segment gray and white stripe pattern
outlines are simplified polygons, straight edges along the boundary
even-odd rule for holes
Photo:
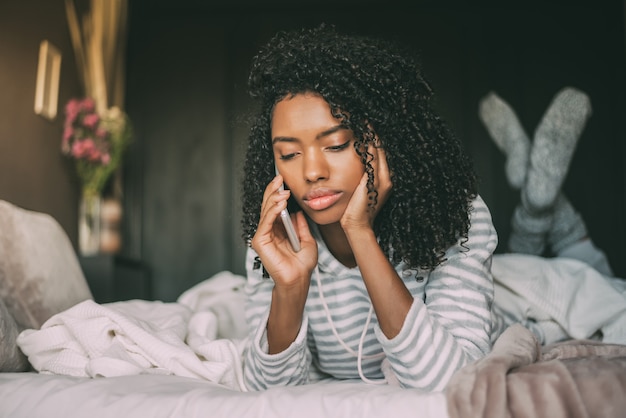
[[[386,357],[401,386],[441,391],[455,371],[464,365],[485,355],[491,349],[493,284],[489,270],[492,254],[497,244],[497,237],[489,210],[479,196],[473,203],[468,241],[463,244],[458,243],[446,251],[447,260],[432,271],[409,269],[401,262],[395,269],[413,296],[414,301],[400,333],[391,340],[384,337],[374,314],[363,341],[362,371],[368,379],[382,379],[381,362]],[[248,281],[246,288],[248,303],[246,311],[251,337],[245,356],[244,373],[246,383],[251,390],[260,390],[268,387],[301,384],[311,381],[310,376],[322,373],[341,379],[359,379],[356,351],[370,308],[370,300],[358,268],[346,268],[333,257],[317,233],[316,228],[311,228],[318,242],[318,267],[322,290],[333,324],[340,337],[351,350],[344,348],[333,333],[324,308],[316,279],[312,277],[301,330],[295,342],[284,352],[268,356],[265,330],[273,285],[272,279],[262,279],[262,269],[253,269],[256,254],[250,248],[247,258]]]

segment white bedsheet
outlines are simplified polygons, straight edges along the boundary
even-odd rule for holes
[[[21,418],[54,417],[73,418],[171,417],[175,418],[218,417],[306,418],[343,417],[375,418],[384,417],[401,418],[405,417],[444,418],[448,417],[445,395],[386,385],[371,385],[358,381],[326,381],[304,386],[275,388],[260,392],[248,392],[243,389],[241,357],[246,329],[243,311],[243,294],[240,290],[245,279],[224,271],[182,294],[176,303],[167,303],[135,300],[99,305],[91,301],[84,302],[51,318],[38,330],[27,330],[20,334],[19,344],[39,373],[0,373],[0,417]]]
[[[182,418],[219,417],[246,418],[250,417],[269,418],[297,417],[304,418],[348,417],[371,418],[394,417],[448,418],[445,395],[441,392],[425,393],[415,389],[403,389],[392,386],[370,385],[357,381],[332,382],[293,387],[274,388],[263,392],[240,392],[202,380],[169,375],[137,375],[95,379],[27,373],[0,373],[0,418],[34,418],[45,417],[82,418],[163,417]]]

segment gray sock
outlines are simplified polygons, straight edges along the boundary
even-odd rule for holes
[[[586,94],[578,90],[567,87],[562,90],[556,95],[541,121],[534,135],[533,144],[530,154],[530,162],[526,178],[526,182],[522,190],[527,202],[532,210],[538,212],[545,210],[552,206],[560,190],[568,170],[570,162],[580,135],[591,112],[590,100]]]
[[[558,255],[566,248],[584,239],[588,234],[586,225],[581,216],[572,206],[568,199],[560,192],[555,201],[552,212],[553,214],[553,222],[547,237],[548,243],[554,255]]]
[[[479,116],[497,147],[506,155],[505,173],[510,184],[516,189],[520,189],[524,183],[526,177],[529,155],[530,145],[530,141],[526,133],[521,125],[517,116],[513,110],[509,105],[493,92],[491,92],[481,100],[479,104]]]
[[[546,238],[552,224],[553,218],[552,212],[535,213],[528,211],[527,206],[524,201],[524,197],[522,195],[522,201],[515,209],[512,217],[511,226],[512,228],[508,243],[509,252],[536,255],[542,255],[546,247]]]

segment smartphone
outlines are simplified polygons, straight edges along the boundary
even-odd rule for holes
[[[296,252],[300,251],[301,247],[298,239],[289,213],[286,208],[280,212],[280,217],[285,228],[288,238],[293,249]],[[277,167],[275,165],[275,171],[278,176],[279,173]],[[282,183],[279,190],[284,190],[284,186]]]

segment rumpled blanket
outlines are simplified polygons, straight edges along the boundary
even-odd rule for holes
[[[167,374],[203,379],[237,390],[246,391],[242,375],[242,355],[246,340],[218,338],[220,318],[202,299],[208,297],[215,299],[215,293],[222,294],[222,300],[238,300],[232,293],[238,290],[244,279],[237,276],[222,277],[212,283],[210,278],[195,291],[187,292],[184,299],[175,303],[167,303],[156,301],[134,300],[104,304],[99,304],[91,300],[84,301],[50,318],[39,330],[27,329],[18,335],[17,343],[35,369],[42,373],[89,377],[103,377],[152,373]],[[195,301],[193,307],[185,304],[189,300]],[[229,311],[222,302],[222,312]],[[232,322],[238,319],[220,321]]]
[[[492,352],[484,358],[461,369],[453,377],[445,390],[450,418],[485,417],[542,417],[551,418],[626,417],[626,345],[610,344],[587,340],[570,340],[541,347],[533,334],[522,325],[513,325],[506,330],[495,343]]]

